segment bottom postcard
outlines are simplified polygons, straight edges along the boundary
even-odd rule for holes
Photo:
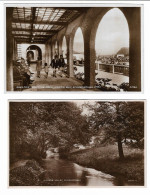
[[[144,162],[145,144],[144,140],[145,118],[145,100],[116,100],[70,100],[55,100],[51,101],[47,100],[32,100],[28,101],[24,100],[9,100],[9,177],[9,186],[91,186],[95,187],[130,186],[145,186]]]

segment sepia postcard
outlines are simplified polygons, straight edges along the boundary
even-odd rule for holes
[[[145,100],[100,100],[62,100],[64,101],[56,100],[9,100],[9,160],[9,186],[85,186],[98,187],[137,186],[141,187],[145,185],[145,167],[144,163],[145,155],[145,135],[144,131],[145,127]]]
[[[43,5],[37,4],[5,4],[6,22],[5,26],[6,30],[6,91],[28,92],[53,91],[79,91],[86,92],[90,91],[95,92],[143,92],[142,69],[143,69],[142,38],[142,5],[122,4],[87,4],[86,6],[82,4],[59,4],[47,4]]]

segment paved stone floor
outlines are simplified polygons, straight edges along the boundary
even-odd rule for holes
[[[31,84],[32,88],[23,90],[26,91],[86,91],[86,89],[82,88],[83,84],[83,82],[78,80],[74,78],[67,78],[65,74],[62,78],[59,74],[59,71],[56,78],[52,76],[53,71],[52,68],[49,68],[49,74],[47,79],[45,76],[46,75],[44,69],[42,69],[40,78],[37,77],[36,70],[36,65],[34,64],[32,64],[30,70],[34,73],[32,78],[34,81],[32,85]],[[118,74],[114,74],[101,71],[95,71],[99,73],[96,76],[96,78],[108,78],[112,79],[112,83],[119,85],[123,82],[129,82],[129,77],[122,75]],[[84,72],[84,67],[76,66],[77,68],[77,72]],[[91,90],[93,91],[92,88]]]
[[[57,77],[58,78],[56,78],[52,76],[53,72],[53,69],[51,68],[49,68],[49,73],[48,78],[45,77],[46,73],[45,73],[44,69],[42,69],[40,78],[37,77],[36,69],[36,65],[34,64],[32,64],[30,68],[31,72],[33,72],[33,78],[32,78],[34,81],[32,85],[30,86],[33,88],[23,90],[26,91],[82,91],[87,90],[82,88],[81,88],[83,84],[84,83],[74,78],[67,78],[66,75],[63,75],[63,77],[60,76],[58,71]]]

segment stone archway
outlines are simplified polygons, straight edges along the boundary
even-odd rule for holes
[[[129,28],[130,39],[129,42],[129,54],[130,58],[129,63],[130,63],[129,76],[129,85],[134,87],[130,89],[133,91],[140,91],[141,89],[141,29],[140,31],[141,26],[140,7],[122,8],[118,7],[123,13],[127,21]],[[88,86],[94,86],[95,80],[95,61],[96,57],[95,52],[95,39],[98,26],[101,21],[103,17],[109,10],[114,8],[109,7],[105,7],[100,9],[99,8],[91,9],[87,14],[83,23],[84,35],[85,43],[84,41],[85,55],[85,63],[86,67],[85,72],[85,85]]]
[[[28,53],[26,53],[27,55],[27,59],[32,62],[34,62],[39,58],[41,61],[42,59],[42,52],[41,48],[36,45],[31,45],[27,48],[26,52]],[[31,54],[31,58],[30,55],[28,55],[29,54]]]
[[[79,26],[81,25],[76,25],[68,35],[68,32],[66,36],[67,48],[67,60],[69,67],[68,65],[68,69],[69,77],[74,77],[73,64],[73,46],[75,34],[78,28],[80,27],[81,29],[82,30],[82,28]],[[82,33],[83,37],[83,41],[84,39],[84,35],[82,31]]]
[[[113,8],[106,12],[106,13],[102,18],[98,25],[97,30],[96,28],[95,47],[95,51],[96,61],[95,65],[96,73],[96,78],[101,78],[110,79],[111,81],[112,87],[114,83],[118,85],[118,86],[125,82],[129,83],[128,70],[129,72],[129,28],[126,17],[125,17],[123,12],[118,8]]]

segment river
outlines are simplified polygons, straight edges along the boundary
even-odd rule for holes
[[[116,179],[116,178],[108,174],[106,174],[100,171],[94,170],[96,169],[88,168],[84,167],[77,164],[69,161],[67,160],[59,159],[59,157],[55,158],[46,159],[42,161],[42,167],[50,173],[51,177],[51,179],[47,178],[47,179],[49,183],[50,181],[52,186],[54,182],[55,185],[66,186],[115,186],[124,185],[120,179]]]
[[[128,181],[128,182],[122,177],[115,177],[97,170],[91,168],[87,168],[65,159],[61,159],[57,156],[54,155],[53,157],[50,157],[41,161],[40,164],[44,169],[44,173],[45,173],[43,178],[41,178],[42,184],[42,185],[49,186],[95,186],[100,187],[105,186],[103,187],[110,186],[108,187],[115,186],[134,186],[138,185],[136,181]],[[24,166],[28,160],[19,160],[10,166],[10,170],[11,170],[17,167]]]

